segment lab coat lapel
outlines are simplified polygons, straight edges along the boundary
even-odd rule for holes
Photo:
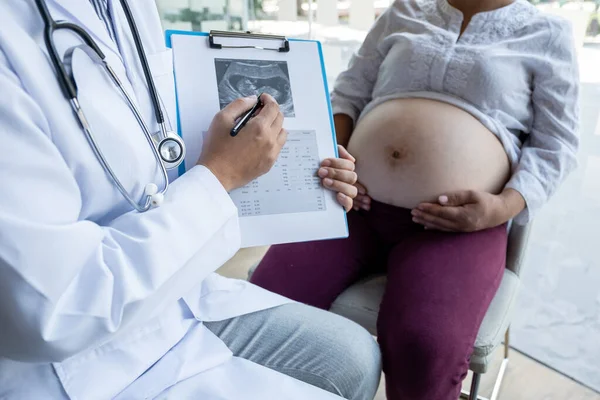
[[[171,51],[166,48],[163,36],[149,33],[157,31],[162,32],[161,24],[155,21],[154,14],[150,11],[153,4],[147,5],[144,10],[142,1],[128,1],[144,50],[163,109],[164,115],[167,120],[167,125],[173,129],[172,119],[169,115],[174,115],[174,95],[173,68]],[[110,11],[113,18],[116,38],[128,79],[132,84],[136,98],[144,118],[152,132],[157,132],[159,128],[157,124],[147,83],[130,27],[120,0],[108,0]]]
[[[52,14],[54,19],[64,18],[81,26],[91,35],[93,39],[102,43],[108,49],[120,58],[119,50],[107,31],[103,23],[99,18],[89,0],[49,0],[48,5]],[[54,11],[52,6],[54,6]]]
[[[149,93],[146,89],[146,83],[136,46],[129,26],[123,10],[119,2],[109,0],[109,8],[113,19],[114,31],[120,52],[123,64],[126,68],[125,72],[129,81],[133,85],[135,97],[142,95],[148,96],[149,100]],[[144,115],[147,122],[149,119],[149,115]]]

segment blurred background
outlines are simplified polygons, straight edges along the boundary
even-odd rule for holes
[[[512,328],[513,346],[534,363],[511,364],[512,376],[523,375],[530,381],[512,381],[527,400],[556,400],[600,399],[600,250],[599,228],[600,220],[600,0],[587,1],[541,1],[533,2],[540,10],[565,17],[573,23],[579,56],[581,83],[581,150],[579,156],[580,168],[571,175],[560,191],[535,219],[518,308]],[[339,73],[345,69],[352,54],[359,46],[376,17],[391,4],[389,0],[209,0],[156,0],[166,29],[177,29],[195,31],[224,30],[238,30],[285,35],[289,37],[317,39],[322,42],[330,88]],[[575,386],[558,383],[566,376]],[[536,379],[540,380],[536,390],[530,389]],[[505,385],[511,385],[510,371]],[[518,399],[507,393],[505,399]],[[262,249],[256,251],[257,257],[264,253]]]
[[[346,67],[348,59],[360,44],[376,17],[390,5],[393,0],[234,0],[156,0],[163,20],[164,29],[175,29],[195,31],[227,30],[282,34],[291,37],[316,39],[322,41],[326,46],[327,67],[329,78],[334,78]],[[531,2],[545,12],[561,15],[572,21],[579,46],[595,44],[600,45],[600,0],[578,1],[554,1],[540,0]]]

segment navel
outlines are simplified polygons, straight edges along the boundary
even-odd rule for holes
[[[404,162],[404,159],[407,157],[408,153],[407,149],[401,147],[393,146],[386,146],[386,158],[389,164],[394,167]]]

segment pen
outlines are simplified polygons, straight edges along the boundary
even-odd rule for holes
[[[262,106],[262,102],[260,99],[263,93],[258,95],[257,102],[252,108],[245,113],[235,125],[231,131],[230,136],[235,137],[240,131],[248,122],[252,117],[259,107]]]

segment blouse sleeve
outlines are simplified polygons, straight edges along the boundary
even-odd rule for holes
[[[518,165],[506,187],[516,190],[523,196],[526,202],[526,209],[515,218],[515,223],[524,224],[530,221],[538,210],[547,202],[567,176],[577,165],[576,155],[579,144],[579,80],[577,56],[571,27],[566,21],[552,25],[554,30],[541,67],[534,73],[532,98],[533,122],[529,137],[524,143]]]
[[[352,56],[347,70],[340,74],[336,81],[331,97],[334,114],[345,114],[351,117],[355,123],[364,108],[372,98],[372,91],[377,78],[380,66],[385,56],[381,50],[381,43],[388,33],[390,23],[393,19],[393,14],[397,12],[397,2],[382,13],[369,32],[359,50]]]

